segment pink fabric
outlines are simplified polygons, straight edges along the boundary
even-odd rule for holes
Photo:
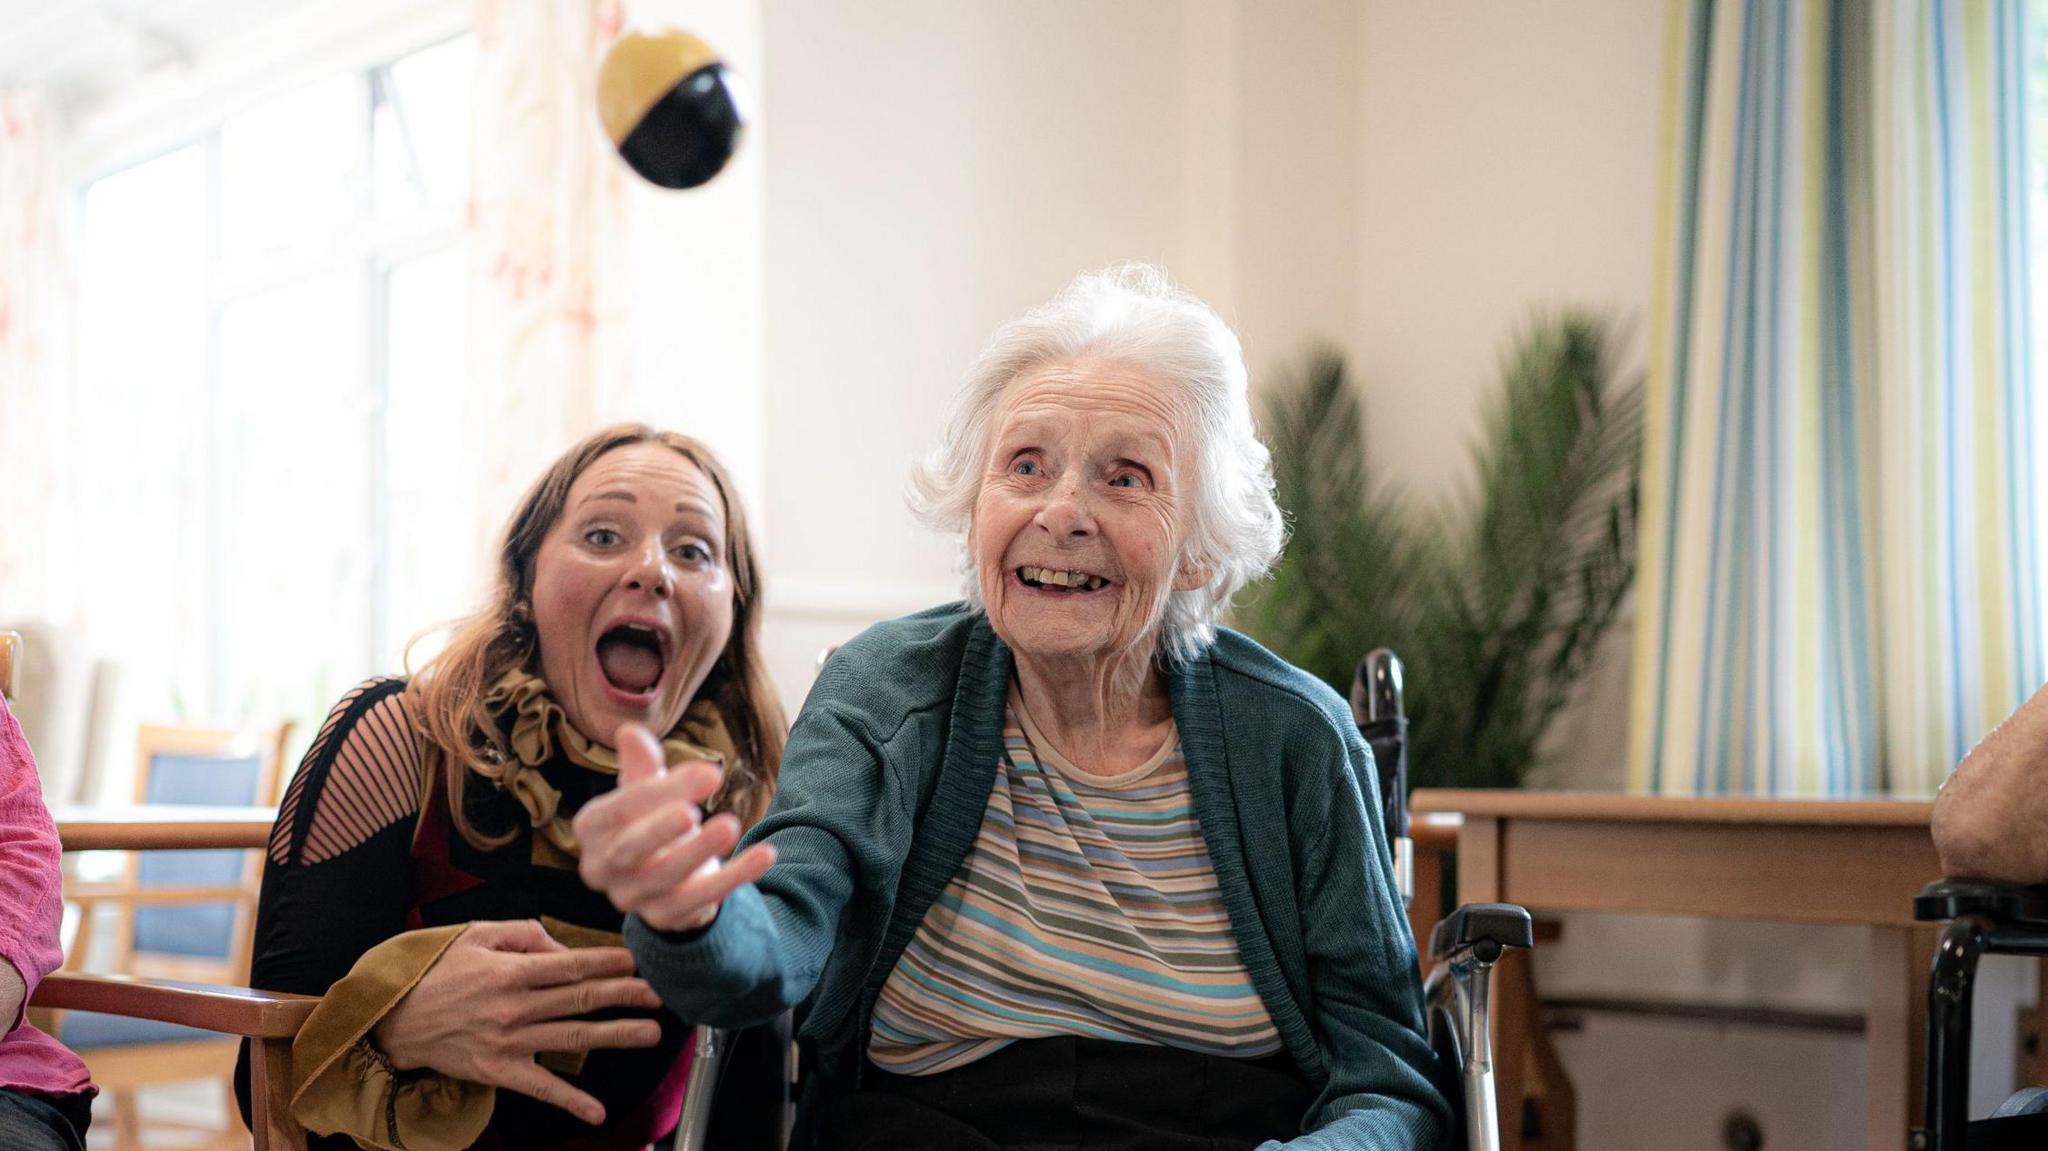
[[[30,998],[43,976],[58,968],[63,960],[58,936],[62,912],[60,848],[52,820],[42,800],[36,766],[24,736],[4,702],[0,700],[0,955],[20,972]],[[45,1095],[64,1095],[93,1089],[85,1065],[72,1051],[27,1023],[21,1011],[3,1023],[10,1028],[0,1039],[0,1088]]]

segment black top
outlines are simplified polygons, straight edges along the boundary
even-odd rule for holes
[[[438,767],[429,772],[428,744],[413,723],[404,680],[383,678],[361,684],[337,703],[290,784],[270,840],[256,918],[251,987],[310,995],[323,995],[371,948],[405,931],[481,920],[550,919],[616,935],[623,918],[604,896],[587,888],[563,854],[536,844],[526,812],[509,793],[473,782],[465,790],[472,824],[485,833],[517,832],[503,847],[481,851],[462,838],[449,818]],[[565,1111],[502,1088],[480,1148],[643,1146],[650,1110],[673,1112],[682,1084],[673,1074],[690,1029],[667,1012],[621,1011],[599,1017],[652,1016],[662,1023],[662,1041],[652,1049],[591,1051],[579,1072],[562,1077],[606,1104],[606,1128],[592,1129]],[[566,817],[616,784],[615,775],[578,766],[559,749],[537,769],[561,794],[560,812]],[[245,1041],[236,1070],[235,1088],[245,1119],[249,1114],[249,1045]],[[310,1137],[312,1151],[353,1149],[349,1137]]]

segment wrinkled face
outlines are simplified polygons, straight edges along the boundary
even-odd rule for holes
[[[1176,393],[1135,368],[1114,362],[1086,360],[1040,366],[1010,382],[994,413],[987,463],[969,534],[969,550],[993,628],[1021,657],[1092,658],[1127,653],[1139,643],[1149,655],[1168,590],[1200,586],[1203,573],[1176,571],[1186,529],[1184,508],[1192,463],[1183,432],[1190,422]]]
[[[724,549],[726,516],[716,486],[693,462],[660,443],[637,443],[614,449],[592,462],[572,484],[564,510],[545,538],[534,560],[532,608],[539,639],[542,678],[573,724],[588,737],[610,746],[619,724],[631,720],[664,734],[673,728],[728,641],[734,621],[734,590]]]

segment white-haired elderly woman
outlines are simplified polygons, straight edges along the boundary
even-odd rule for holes
[[[1366,748],[1332,690],[1216,621],[1239,588],[1268,571],[1284,535],[1267,451],[1255,436],[1239,341],[1211,309],[1144,266],[1082,276],[1050,302],[999,329],[962,388],[944,440],[912,483],[919,512],[964,540],[967,600],[873,626],[828,660],[792,730],[774,804],[744,841],[728,816],[699,824],[696,807],[717,782],[709,764],[657,776],[651,742],[622,736],[625,784],[578,814],[582,875],[630,914],[625,932],[642,974],[682,1019],[742,1027],[796,1007],[810,1062],[799,1117],[799,1145],[842,1148],[1433,1149],[1449,1122],[1423,1031],[1415,951],[1398,906]]]

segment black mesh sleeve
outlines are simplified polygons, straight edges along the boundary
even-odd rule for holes
[[[421,789],[424,744],[412,724],[403,680],[373,679],[351,691],[335,706],[290,784],[271,837],[259,898],[250,984],[257,989],[319,995],[348,972],[365,951],[405,930],[411,895],[410,842]],[[249,1045],[245,1042],[236,1068],[235,1089],[245,1120],[249,1115]],[[353,1140],[315,1138],[311,1148],[353,1148]]]

